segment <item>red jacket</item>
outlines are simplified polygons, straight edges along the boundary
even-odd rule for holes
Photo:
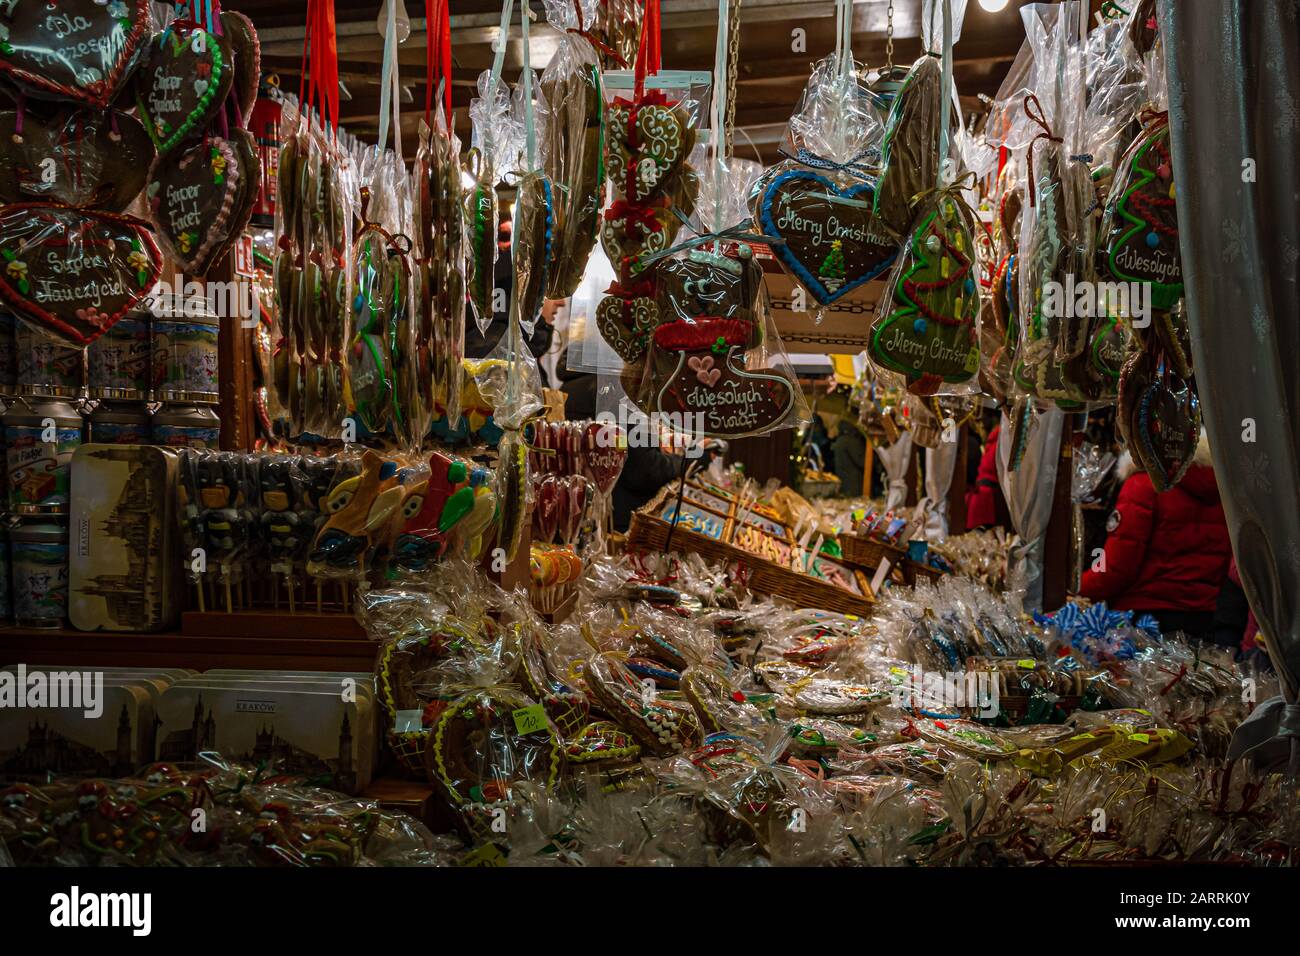
[[[997,463],[997,449],[1000,426],[995,426],[988,435],[979,465],[975,486],[966,492],[966,528],[976,528],[990,526],[1010,526],[1009,512],[1000,486]]]
[[[1169,610],[1212,613],[1232,556],[1229,534],[1212,467],[1195,463],[1176,488],[1157,494],[1147,473],[1137,473],[1125,480],[1107,526],[1109,532],[1104,551],[1104,565],[1093,571],[1094,559],[1086,557],[1089,569],[1083,574],[1079,593],[1094,600],[1104,600],[1117,610]]]

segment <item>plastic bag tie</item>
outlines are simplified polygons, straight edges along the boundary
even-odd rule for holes
[[[805,147],[801,147],[792,156],[783,146],[778,150],[782,156],[809,167],[817,169],[848,172],[867,178],[873,177],[873,170],[862,164],[861,160],[879,157],[879,150],[874,147],[864,149],[849,160],[841,163],[820,156]]]
[[[1041,132],[1030,140],[1027,150],[1028,188],[1031,206],[1036,205],[1036,199],[1035,178],[1033,172],[1033,158],[1034,146],[1038,140],[1045,139],[1050,142],[1062,143],[1064,139],[1055,135],[1046,122],[1041,103],[1034,93],[1027,93],[1024,98],[1023,105],[1026,116],[1041,128]]]

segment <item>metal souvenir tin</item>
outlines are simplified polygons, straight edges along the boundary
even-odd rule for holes
[[[20,626],[43,628],[60,628],[66,617],[68,594],[68,554],[69,538],[66,520],[46,518],[24,521],[10,531],[11,564],[13,585],[12,600],[15,623]]]
[[[73,405],[61,399],[35,397],[16,401],[2,417],[6,451],[6,466],[9,510],[20,515],[66,514],[68,509],[71,457],[82,440],[82,418]]]
[[[201,405],[172,403],[164,405],[154,414],[151,426],[153,444],[176,448],[218,449],[220,439],[220,418],[209,408]]]

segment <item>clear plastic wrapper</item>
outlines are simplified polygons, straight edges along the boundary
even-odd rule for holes
[[[912,232],[894,264],[872,330],[869,353],[873,363],[887,373],[900,377],[913,394],[950,393],[977,387],[979,367],[979,330],[980,296],[974,215],[954,190],[935,192],[923,203]]]
[[[291,439],[336,438],[342,434],[343,419],[349,415],[347,354],[353,339],[353,222],[360,210],[358,183],[360,160],[357,144],[344,133],[324,130],[313,115],[303,115],[293,97],[284,97],[279,128],[280,150],[277,180],[276,228],[278,250],[274,260],[275,324],[271,379],[280,403],[288,411]]]
[[[71,109],[65,106],[48,118],[22,108],[0,112],[0,139],[14,147],[0,155],[0,202],[7,204],[37,201],[54,201],[76,206],[93,207],[116,213],[124,211],[142,190],[155,150],[142,124],[130,114],[112,110]],[[53,169],[52,177],[43,171]]]
[[[63,206],[60,202],[30,202],[7,206],[0,210],[0,244],[4,244],[0,286],[0,297],[18,318],[59,343],[83,348],[133,310],[151,293],[161,269],[161,255],[146,223],[132,217]],[[86,289],[95,291],[93,304],[88,304]]]
[[[423,387],[427,389],[426,403],[433,419],[459,420],[463,370],[466,295],[465,282],[467,237],[458,140],[447,125],[447,119],[439,102],[432,127],[422,122],[419,131],[419,144],[413,169],[415,199],[417,252],[415,269],[417,313],[420,319],[417,358]]]
[[[560,34],[559,46],[539,81],[543,100],[550,106],[545,141],[541,148],[546,176],[557,193],[553,265],[545,286],[546,298],[562,299],[572,296],[581,282],[589,256],[599,236],[601,211],[604,205],[605,185],[604,141],[606,133],[604,93],[600,65],[593,45],[584,34],[589,24],[594,24],[600,4],[551,0],[547,4],[547,18]]]
[[[76,20],[78,42],[68,43],[70,22],[66,16],[48,16],[48,8],[27,4],[14,6],[6,16],[6,42],[12,48],[0,62],[0,77],[34,98],[78,101],[99,109],[107,108],[126,88],[155,27],[151,4],[144,0],[125,0],[112,6],[96,4],[85,8]]]
[[[826,306],[887,270],[897,253],[897,243],[872,212],[882,129],[851,49],[851,3],[837,3],[837,51],[816,64],[790,123],[784,153],[788,159],[765,172],[755,185],[751,208],[756,230],[772,238],[772,249],[787,271],[817,303]]]

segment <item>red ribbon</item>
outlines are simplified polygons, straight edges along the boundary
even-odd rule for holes
[[[581,4],[583,0],[573,0],[577,21],[577,28],[568,28],[566,32],[580,36],[587,40],[595,49],[618,64],[622,68],[627,68],[627,63],[615,49],[598,37],[585,26],[583,13]]]
[[[606,220],[611,221],[625,219],[629,226],[635,224],[643,227],[643,231],[654,232],[662,232],[662,225],[655,213],[655,207],[633,203],[625,199],[619,199],[612,203],[605,215]]]
[[[635,282],[622,283],[616,280],[609,287],[606,291],[606,295],[627,299],[642,297],[652,297],[655,293],[655,282],[646,280]]]
[[[635,68],[635,85],[634,94],[636,99],[640,99],[644,92],[644,81],[647,76],[658,73],[661,68],[661,50],[660,5],[659,0],[646,0],[642,25],[642,29]]]
[[[426,123],[430,122],[432,100],[436,77],[441,79],[443,84],[443,103],[449,133],[452,128],[452,72],[451,39],[448,0],[426,0],[426,91],[425,114]]]

